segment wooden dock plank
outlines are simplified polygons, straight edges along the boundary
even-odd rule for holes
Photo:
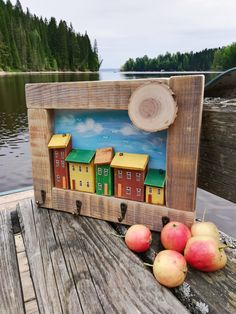
[[[0,313],[9,314],[21,314],[25,313],[24,309],[24,305],[19,273],[17,261],[16,254],[14,239],[12,228],[10,212],[6,210],[2,210],[0,213],[0,277]]]
[[[140,259],[127,249],[122,240],[111,235],[112,229],[106,222],[84,217],[75,217],[69,214],[43,209],[36,209],[31,202],[27,201],[19,204],[18,211],[25,244],[40,311],[40,313],[140,313],[188,313],[185,307],[172,295],[170,291],[160,286],[154,279],[151,273],[145,269]]]

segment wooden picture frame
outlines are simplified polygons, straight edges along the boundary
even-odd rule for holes
[[[203,105],[204,75],[191,75],[189,76],[176,76],[168,78],[128,80],[122,81],[103,81],[56,83],[26,84],[26,100],[28,111],[29,128],[32,157],[32,170],[35,199],[40,206],[57,210],[83,215],[114,222],[121,222],[128,225],[137,223],[144,224],[153,230],[162,230],[162,218],[166,216],[171,220],[180,221],[190,226],[195,218],[195,211],[199,144]],[[58,189],[53,186],[53,169],[52,156],[47,146],[53,133],[53,118],[55,109],[91,109],[127,110],[130,97],[135,89],[150,82],[160,82],[168,85],[175,95],[178,107],[178,113],[175,122],[168,129],[167,142],[166,177],[166,206],[161,206],[109,197],[69,190]]]

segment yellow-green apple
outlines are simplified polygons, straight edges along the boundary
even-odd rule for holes
[[[161,242],[163,246],[165,249],[174,250],[178,252],[183,252],[187,242],[191,235],[190,229],[184,224],[179,222],[170,222],[164,226],[161,232]]]
[[[215,224],[211,222],[207,221],[202,221],[204,222],[197,222],[193,224],[191,228],[191,232],[192,236],[201,236],[199,235],[211,236],[218,240],[218,241],[220,240],[220,236],[219,231]]]
[[[208,236],[195,236],[190,238],[187,243],[184,251],[184,255],[188,264],[195,268],[204,272],[213,272],[222,268],[226,265],[227,259],[223,248],[219,246],[219,242],[214,237]]]
[[[133,251],[136,252],[142,252],[146,251],[150,247],[152,240],[152,235],[150,229],[145,226],[146,225],[136,224],[137,225],[132,225],[127,231],[125,237],[125,242],[128,248]]]
[[[153,268],[153,272],[155,277],[159,283],[167,287],[171,288],[176,287],[180,285],[184,282],[187,272],[187,264],[185,259],[183,255],[178,252],[171,250],[164,250],[160,252],[159,252],[156,257],[154,261]]]

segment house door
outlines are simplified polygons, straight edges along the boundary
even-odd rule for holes
[[[108,195],[108,185],[106,182],[104,185],[104,195]]]
[[[62,178],[62,188],[65,189],[66,189],[66,178],[64,175]]]
[[[118,192],[117,190],[118,197],[121,197],[122,195],[122,184],[118,183]]]
[[[74,179],[72,181],[72,189],[75,190],[76,188],[76,183]]]
[[[152,203],[152,194],[148,194],[148,203]]]

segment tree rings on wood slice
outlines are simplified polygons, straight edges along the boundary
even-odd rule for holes
[[[177,105],[175,100],[174,95],[170,88],[166,85],[162,83],[150,83],[139,87],[132,93],[128,107],[128,113],[131,120],[134,125],[138,128],[142,130],[150,132],[154,132],[166,129],[173,123],[176,117],[177,113]]]

